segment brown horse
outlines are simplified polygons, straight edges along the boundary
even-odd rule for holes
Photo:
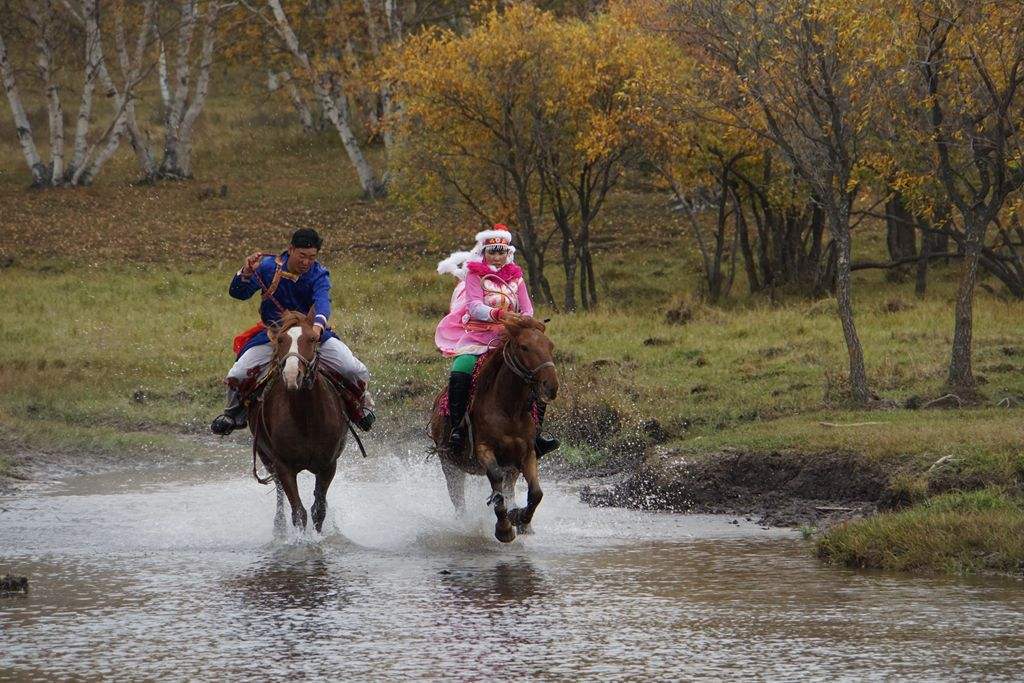
[[[438,452],[451,500],[458,511],[464,509],[464,482],[466,473],[487,476],[493,490],[487,504],[493,504],[496,517],[495,537],[502,542],[511,542],[518,533],[530,533],[532,518],[543,496],[540,484],[537,457],[534,447],[535,424],[531,413],[534,400],[547,403],[555,398],[558,390],[558,377],[552,358],[554,345],[545,334],[545,326],[533,318],[517,318],[505,322],[503,336],[495,352],[482,362],[468,414],[471,426],[471,438],[464,453],[450,453],[446,447],[449,429],[448,421],[435,406],[430,431]],[[514,504],[514,486],[520,473],[528,484],[527,507],[510,509],[506,506]]]
[[[259,403],[249,410],[249,427],[254,439],[254,450],[275,480],[277,496],[276,530],[283,531],[285,525],[284,500],[286,496],[291,508],[293,526],[306,528],[307,514],[298,492],[296,475],[305,469],[315,475],[314,501],[310,511],[316,530],[321,532],[327,509],[326,494],[336,472],[337,460],[345,446],[348,426],[342,397],[319,369],[319,342],[314,328],[312,309],[307,316],[293,311],[285,313],[279,323],[268,331],[274,353],[267,386]]]

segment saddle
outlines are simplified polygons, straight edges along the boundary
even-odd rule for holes
[[[482,369],[490,358],[498,349],[492,349],[479,357],[472,373],[470,390],[467,403],[467,416],[473,405],[479,375]],[[450,409],[448,399],[448,393],[446,387],[439,392],[434,401],[434,412],[439,415],[446,418],[450,415]],[[535,423],[539,424],[539,416],[536,403],[531,406],[531,414]]]
[[[362,418],[363,410],[361,400],[362,392],[359,387],[352,386],[344,377],[322,366],[318,370],[318,375],[325,380],[335,391],[341,399],[349,422],[356,423]],[[273,365],[269,363],[267,368],[242,398],[243,403],[250,409],[258,407],[267,391],[275,382],[278,374],[273,372]]]

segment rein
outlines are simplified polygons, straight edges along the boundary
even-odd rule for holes
[[[289,358],[296,357],[302,365],[305,372],[300,388],[304,390],[310,390],[319,376],[323,376],[329,386],[339,393],[344,389],[335,384],[326,374],[320,375],[321,344],[319,341],[315,343],[313,359],[309,361],[297,352],[289,352],[276,362],[273,369],[268,373],[263,393],[267,392],[280,377],[285,364]],[[261,484],[268,484],[275,479],[276,475],[271,471],[267,477],[263,478],[258,475],[257,466],[258,451],[257,444],[260,434],[266,432],[264,413],[265,402],[260,399],[258,411],[254,420],[252,454],[253,460],[252,473],[257,482]],[[350,420],[346,420],[349,431],[354,438],[363,458],[368,457],[365,448],[358,434],[354,429]]]
[[[538,379],[535,374],[544,368],[556,366],[553,361],[547,361],[530,370],[526,368],[515,354],[509,351],[509,347],[514,344],[510,338],[502,347],[502,356],[504,364],[518,377],[526,384],[530,387],[534,399],[539,402],[543,402],[538,395],[537,390]]]

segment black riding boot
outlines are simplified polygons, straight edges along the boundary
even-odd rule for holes
[[[448,445],[449,453],[462,453],[465,448],[466,432],[463,421],[467,408],[472,381],[472,375],[462,372],[451,372],[448,387],[449,425],[451,430]]]
[[[219,435],[226,435],[237,429],[243,428],[247,426],[247,421],[246,408],[241,399],[241,394],[237,389],[229,388],[228,393],[227,405],[223,413],[214,419],[210,428],[213,433]]]
[[[547,404],[537,400],[536,405],[538,417],[537,433],[535,437],[535,450],[538,458],[560,447],[560,441],[555,437],[544,435],[541,432],[546,411]]]

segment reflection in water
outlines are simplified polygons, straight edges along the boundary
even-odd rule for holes
[[[466,568],[456,565],[440,571],[441,586],[449,595],[440,597],[443,602],[453,601],[469,609],[477,608],[486,609],[500,608],[507,603],[521,603],[543,594],[545,586],[543,576],[527,557],[520,557],[510,561],[501,560],[491,566]]]
[[[346,590],[347,577],[340,567],[331,564],[322,545],[304,543],[297,546],[270,546],[266,554],[262,556],[238,578],[224,581],[224,590],[228,593],[237,592],[246,606],[251,609],[270,610],[300,609],[313,610],[328,608],[336,609],[350,598]]]
[[[397,459],[347,465],[332,489],[333,533],[273,539],[273,498],[243,477],[175,478],[174,473],[83,478],[41,496],[5,501],[0,523],[0,570],[30,575],[32,593],[0,600],[0,678],[262,678],[288,676],[364,679],[525,677],[550,679],[747,677],[778,678],[1018,678],[1024,658],[1024,587],[1010,580],[924,579],[826,569],[816,564],[793,533],[730,525],[727,519],[588,509],[564,489],[550,483],[532,535],[506,547],[492,539],[493,520],[482,481],[467,499],[481,501],[465,518],[452,514],[436,464],[421,466]]]

